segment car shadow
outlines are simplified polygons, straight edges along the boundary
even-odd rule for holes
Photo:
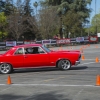
[[[73,66],[73,68],[72,66],[70,70],[84,70],[88,68],[87,66]]]
[[[31,69],[20,69],[14,70],[13,74],[14,73],[23,73],[36,72],[46,72],[49,71],[47,72],[54,71],[63,71],[58,68],[33,68]],[[74,66],[68,71],[73,70],[84,70],[88,68],[87,66]],[[69,70],[64,70],[67,71]]]
[[[18,69],[13,71],[13,73],[23,73],[36,72],[41,72],[54,71],[59,71],[59,69],[57,68],[32,68],[30,69]]]
[[[16,89],[17,93],[12,92],[14,93],[9,93],[3,94],[5,93],[0,94],[0,100],[15,100],[16,97],[16,100],[71,100],[68,95],[67,93],[65,96],[65,94],[57,92],[58,91],[52,91],[54,90],[50,91],[48,88],[48,92],[46,89],[40,90],[40,92],[35,91],[35,93],[33,90],[33,94],[32,91],[30,94],[30,92],[25,95],[24,95],[22,91],[22,94],[21,92],[19,96],[18,92],[19,86],[17,90]],[[26,93],[28,90],[25,90]],[[39,86],[37,89],[38,91]],[[30,87],[33,88],[34,89],[34,87]],[[31,93],[31,96],[28,95],[30,95]]]

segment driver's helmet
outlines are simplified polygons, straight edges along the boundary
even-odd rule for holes
[[[33,53],[34,49],[32,48],[28,48],[25,50],[29,53]]]

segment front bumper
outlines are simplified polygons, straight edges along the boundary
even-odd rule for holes
[[[76,61],[75,64],[76,65],[80,64],[80,61]]]
[[[75,65],[76,65],[80,64],[81,60],[81,55],[80,53],[79,58],[75,63]]]

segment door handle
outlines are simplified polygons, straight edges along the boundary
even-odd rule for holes
[[[27,56],[24,56],[24,58],[27,58]]]

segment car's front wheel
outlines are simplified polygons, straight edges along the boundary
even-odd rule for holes
[[[63,59],[64,60],[60,60],[58,63],[58,68],[62,70],[67,70],[71,68],[71,62],[69,60]]]
[[[12,66],[10,64],[6,63],[2,63],[0,66],[0,72],[3,74],[7,74],[11,72],[12,70]]]

